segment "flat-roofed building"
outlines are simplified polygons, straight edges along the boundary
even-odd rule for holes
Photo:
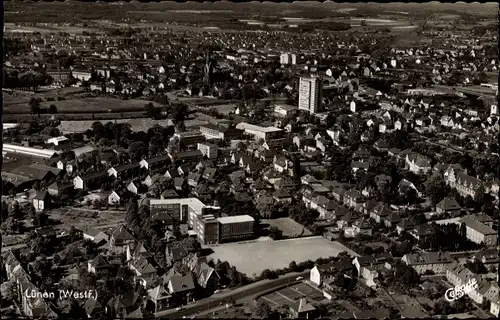
[[[215,244],[219,243],[219,223],[216,217],[212,214],[207,214],[209,215],[198,216],[198,220],[195,231],[197,235],[199,241],[203,244]]]
[[[247,135],[253,136],[256,140],[261,139],[266,140],[282,138],[284,135],[284,130],[279,128],[273,127],[265,127],[254,125],[244,122],[237,124],[236,128],[245,131],[243,132]]]
[[[219,230],[219,242],[225,242],[246,239],[251,238],[254,234],[254,225],[255,219],[248,215],[238,215],[240,216],[222,217],[217,219],[220,225]]]
[[[181,143],[187,146],[197,145],[197,144],[205,141],[206,139],[204,135],[199,131],[188,131],[190,132],[185,132],[175,133],[175,135],[174,136],[178,138]]]

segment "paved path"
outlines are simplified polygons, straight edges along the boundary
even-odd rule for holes
[[[176,318],[189,317],[198,314],[198,313],[210,311],[211,309],[218,308],[223,301],[232,298],[237,303],[253,298],[260,294],[270,290],[277,289],[288,284],[296,282],[295,279],[300,276],[304,277],[308,275],[310,271],[308,270],[300,273],[291,273],[274,280],[264,280],[241,287],[231,291],[215,295],[209,298],[200,300],[195,304],[188,305],[182,310],[178,311],[174,309],[167,310],[156,313],[154,317],[163,317]]]

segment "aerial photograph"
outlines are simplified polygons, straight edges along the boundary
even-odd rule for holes
[[[500,311],[500,212],[499,7],[498,3],[429,3],[242,2],[91,2],[69,0],[57,2],[5,1],[3,31],[3,114],[0,288],[1,319],[329,319],[498,319]]]

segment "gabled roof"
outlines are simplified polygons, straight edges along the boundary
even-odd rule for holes
[[[309,303],[306,298],[301,298],[300,300],[296,302],[291,304],[290,307],[292,309],[296,312],[300,314],[300,313],[309,312],[316,310],[313,305]]]
[[[108,262],[105,260],[103,256],[99,254],[94,259],[89,262],[91,266],[92,266],[95,268],[99,268],[106,267],[110,266]]]
[[[134,240],[134,238],[126,228],[122,225],[114,229],[114,230],[111,235],[111,237],[113,237],[115,241],[130,241]]]
[[[451,210],[461,210],[461,208],[457,201],[453,198],[452,197],[449,197],[445,198],[435,206],[446,211]]]
[[[170,278],[170,282],[172,291],[171,293],[178,293],[195,289],[195,286],[194,281],[192,275],[188,273],[187,275],[183,276],[179,275],[175,275]]]

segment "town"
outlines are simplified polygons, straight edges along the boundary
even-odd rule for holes
[[[2,206],[1,313],[7,317],[79,318],[236,318],[309,319],[488,318],[500,316],[499,266],[500,114],[498,107],[498,4],[382,4],[176,3],[93,3],[67,2],[5,3],[4,48]]]

